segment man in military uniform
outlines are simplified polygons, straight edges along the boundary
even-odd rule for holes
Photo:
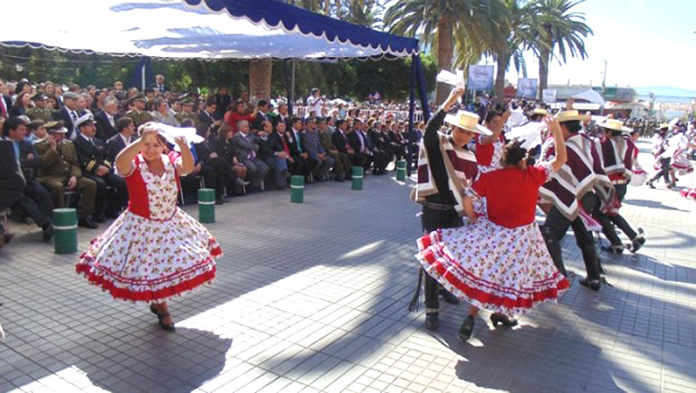
[[[25,114],[32,120],[36,120],[38,119],[43,120],[44,123],[50,121],[52,114],[52,110],[46,107],[46,96],[38,92],[32,99],[35,104],[35,107],[28,110]]]
[[[51,193],[54,207],[61,208],[65,206],[64,195],[65,189],[80,192],[82,196],[81,200],[79,225],[90,228],[98,228],[97,224],[93,221],[92,216],[95,210],[95,198],[97,187],[95,182],[82,176],[82,173],[73,143],[65,138],[68,131],[62,124],[57,123],[49,129],[49,136],[34,145],[42,164],[36,177]]]
[[[138,94],[132,98],[131,101],[133,108],[125,114],[129,117],[134,121],[137,129],[141,125],[154,120],[150,113],[145,111],[146,102],[144,94]]]
[[[77,120],[76,125],[80,131],[80,135],[73,141],[82,172],[83,177],[90,179],[96,183],[97,187],[94,220],[98,222],[105,222],[105,216],[116,218],[125,206],[128,198],[125,180],[112,172],[112,164],[107,159],[107,153],[104,142],[96,136],[96,127],[92,115],[88,113]],[[115,191],[113,195],[108,192],[107,186],[112,187]]]
[[[176,120],[181,124],[186,119],[190,119],[194,122],[194,126],[198,126],[198,118],[197,114],[193,112],[194,101],[189,98],[180,101],[181,105],[181,112],[175,115]]]

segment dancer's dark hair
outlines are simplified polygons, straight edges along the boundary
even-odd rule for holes
[[[516,138],[506,144],[503,149],[503,155],[502,160],[504,165],[511,166],[519,166],[519,163],[525,158],[527,154],[527,150],[521,146],[523,141],[520,141]]]

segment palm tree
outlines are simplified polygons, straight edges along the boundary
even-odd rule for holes
[[[588,56],[585,49],[584,40],[588,35],[592,35],[593,31],[585,22],[584,13],[569,11],[574,7],[585,0],[537,0],[536,6],[539,12],[538,38],[547,44],[539,48],[539,95],[548,86],[548,69],[550,58],[556,48],[559,56],[557,58],[560,64],[565,63],[568,53],[573,57],[580,56],[583,60]]]
[[[505,74],[512,60],[518,73],[522,71],[526,78],[526,64],[523,55],[524,51],[529,50],[538,55],[540,46],[546,46],[545,42],[539,40],[535,28],[538,22],[536,16],[538,12],[535,3],[526,3],[522,5],[516,0],[503,0],[508,10],[508,18],[505,24],[499,25],[500,30],[490,48],[490,52],[496,60],[497,66],[495,88],[495,93],[498,98],[503,98]]]
[[[384,16],[384,25],[391,33],[413,37],[417,36],[426,45],[437,44],[437,60],[439,69],[451,69],[455,44],[460,52],[469,53],[463,58],[468,59],[479,57],[493,40],[498,26],[506,20],[508,11],[501,0],[403,0],[397,2],[388,8]],[[441,102],[445,99],[448,92],[445,85],[439,84],[436,93],[436,102]]]

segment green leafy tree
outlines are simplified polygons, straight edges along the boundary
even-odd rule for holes
[[[436,45],[437,62],[440,69],[451,69],[455,46],[464,55],[457,58],[471,63],[472,59],[478,59],[483,52],[489,49],[499,31],[499,25],[504,24],[507,18],[508,11],[502,0],[404,0],[397,2],[388,8],[384,17],[384,25],[392,33],[413,37],[418,37],[424,45]],[[449,91],[446,85],[439,84],[436,91],[436,102],[442,102]]]
[[[584,40],[588,35],[592,35],[593,31],[585,22],[584,13],[572,12],[573,8],[585,0],[537,0],[535,6],[537,8],[539,21],[537,34],[539,39],[547,44],[539,48],[539,95],[548,85],[548,73],[549,63],[554,52],[558,53],[557,59],[561,65],[566,62],[568,54],[573,57],[578,56],[584,60],[587,56]]]

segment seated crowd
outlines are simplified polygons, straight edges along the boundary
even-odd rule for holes
[[[383,174],[394,160],[406,160],[408,175],[417,165],[417,145],[422,134],[422,124],[408,132],[408,122],[388,116],[384,113],[350,110],[351,117],[344,116],[345,112],[329,110],[309,97],[311,105],[303,117],[292,117],[285,102],[256,97],[252,101],[246,92],[234,101],[223,87],[215,95],[205,96],[192,93],[179,95],[166,88],[163,77],[158,75],[154,84],[142,93],[135,88],[124,91],[122,82],[116,82],[112,88],[102,89],[72,85],[66,90],[49,81],[33,85],[25,81],[7,84],[0,80],[0,123],[2,130],[0,157],[8,153],[14,159],[0,159],[0,179],[7,188],[0,192],[0,212],[11,210],[16,215],[43,228],[43,241],[51,241],[53,234],[52,211],[57,208],[69,206],[77,208],[80,226],[96,228],[108,218],[116,218],[129,202],[124,178],[118,175],[113,164],[118,153],[138,136],[138,127],[152,121],[178,127],[193,127],[205,140],[192,146],[196,163],[194,172],[181,179],[181,203],[193,202],[198,188],[205,187],[215,189],[217,204],[224,204],[229,197],[273,188],[283,190],[289,187],[288,178],[293,175],[303,176],[308,183],[330,180],[341,182],[351,178],[351,167],[358,166],[375,175]],[[0,247],[11,238],[0,222]],[[22,190],[11,198],[11,183]]]

